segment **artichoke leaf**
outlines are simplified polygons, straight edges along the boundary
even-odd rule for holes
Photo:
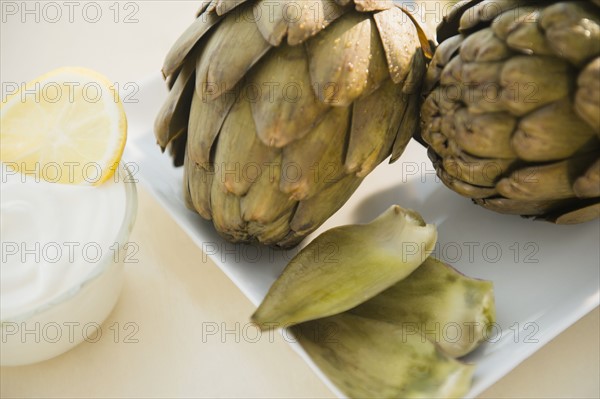
[[[162,71],[164,77],[170,76],[183,64],[185,59],[196,44],[221,18],[215,14],[210,12],[205,12],[197,17],[196,19],[184,32],[176,41],[169,51],[163,64]]]
[[[348,9],[338,5],[332,0],[305,0],[299,3],[297,2],[294,4],[301,4],[301,12],[298,18],[287,18],[288,23],[287,43],[292,46],[303,43],[323,30],[333,22],[343,15]]]
[[[347,6],[347,5],[352,3],[355,0],[334,0],[337,4],[343,6]]]
[[[157,141],[162,150],[166,148],[167,144],[183,131],[187,129],[188,122],[190,111],[190,105],[193,95],[195,66],[193,62],[188,62],[184,64],[175,81],[155,119],[154,129]]]
[[[467,277],[438,259],[430,257],[409,276],[371,299],[348,311],[349,313],[398,325],[420,330],[425,337],[435,343],[447,354],[453,357],[461,357],[473,351],[487,336],[489,325],[495,322],[495,311],[493,286],[491,282]]]
[[[285,0],[276,1],[260,0],[255,3],[256,24],[264,39],[274,46],[280,46],[287,34],[287,43],[292,46],[300,44],[321,31],[346,12],[347,8],[342,6],[331,0]]]
[[[329,27],[308,41],[307,48],[311,81],[315,92],[320,101],[335,106],[348,106],[367,89],[369,61],[371,55],[371,30],[375,28],[369,15],[353,12],[347,14]]]
[[[543,215],[562,203],[562,200],[521,200],[505,198],[483,198],[479,199],[474,199],[475,203],[487,209],[497,212],[506,214],[537,216]]]
[[[397,129],[403,116],[408,101],[407,96],[402,91],[402,86],[394,84],[390,79],[377,90],[368,96],[361,97],[353,103],[352,122],[347,153],[345,160],[345,168],[348,173],[354,173],[360,177],[365,177],[382,161],[389,155]]]
[[[396,7],[376,13],[373,17],[380,35],[383,46],[384,47],[390,75],[395,83],[399,83],[405,80],[409,72],[413,56],[417,50],[421,48],[421,44],[418,34],[419,33],[412,19],[402,10]],[[402,41],[397,39],[402,37]]]
[[[210,195],[210,201],[212,213],[212,219],[215,226],[220,235],[228,241],[239,242],[245,242],[249,239],[247,231],[245,227],[246,223],[241,217],[240,204],[240,198],[233,194],[226,192],[219,178],[213,177]]]
[[[575,109],[579,116],[589,124],[595,130],[598,137],[600,137],[600,56],[589,63],[580,74],[577,81],[578,87],[575,98]]]
[[[195,15],[198,17],[204,13],[208,8],[213,6],[214,0],[201,0],[199,9],[198,10]]]
[[[283,158],[281,167],[282,171],[279,189],[284,193],[288,194],[291,199],[298,201],[312,197],[328,185],[337,181],[345,174],[341,166],[343,162],[343,153],[340,149],[346,145],[347,135],[350,116],[350,107],[333,107],[325,116],[321,122],[302,140],[295,141],[282,149]]]
[[[491,21],[503,13],[509,10],[518,9],[523,6],[523,0],[484,0],[474,5],[463,13],[460,19],[459,31],[464,32],[474,28],[478,25],[483,22]]]
[[[264,328],[275,325],[281,327],[336,314],[352,308],[379,293],[409,275],[429,256],[436,242],[437,234],[435,226],[426,224],[418,213],[394,205],[368,224],[343,226],[331,229],[318,236],[294,257],[271,287],[264,300],[251,318],[259,327]]]
[[[315,230],[349,199],[352,194],[360,184],[363,179],[351,174],[349,174],[338,181],[330,182],[326,175],[322,181],[330,183],[328,186],[314,196],[299,202],[298,207],[290,224],[290,228],[294,231],[296,235],[304,236]]]
[[[392,163],[399,159],[411,139],[418,130],[419,126],[419,107],[421,104],[420,93],[414,93],[409,95],[403,94],[409,98],[406,100],[408,103],[404,112],[403,112],[401,121],[393,143],[392,152],[390,163]]]
[[[480,158],[472,156],[464,152],[455,151],[455,153],[444,158],[442,163],[444,169],[449,175],[462,181],[476,186],[485,187],[494,187],[499,178],[507,172],[514,162],[514,159],[508,159]]]
[[[492,29],[488,28],[474,33],[465,38],[460,47],[460,58],[465,62],[488,62],[501,61],[507,59],[512,53],[511,51],[504,41],[499,39]],[[447,53],[447,51],[441,53]]]
[[[293,326],[291,330],[299,342],[319,367],[343,393],[352,398],[434,398],[463,397],[469,389],[474,367],[460,362],[444,354],[432,343],[426,340],[414,329],[404,328],[388,323],[345,313]]]
[[[246,195],[251,186],[267,167],[267,163],[277,155],[278,150],[265,145],[258,138],[254,126],[250,102],[244,96],[240,96],[228,114],[222,126],[216,148],[213,162],[220,181],[225,190],[240,197]]]
[[[536,22],[539,12],[534,12],[529,16],[525,17],[523,21],[515,24],[509,33],[506,39],[506,43],[510,48],[526,54],[545,55],[552,55],[553,52],[547,38],[542,32]]]
[[[402,85],[402,89],[403,95],[401,99],[399,108],[397,112],[400,118],[397,131],[391,149],[390,163],[394,162],[400,158],[411,138],[415,136],[419,130],[419,126],[420,122],[419,118],[420,112],[419,108],[422,104],[421,93],[422,82],[426,71],[426,63],[423,51],[418,51],[413,58],[411,70]]]
[[[500,84],[502,88],[501,103],[510,111],[516,115],[522,116],[546,104],[568,97],[572,89],[571,74],[571,68],[566,61],[551,57],[521,55],[512,57],[503,66],[500,78]]]
[[[576,224],[585,222],[600,218],[600,202],[596,202],[595,204],[585,205],[574,210],[571,210],[557,217],[554,221],[557,224]]]
[[[597,10],[591,13],[587,4],[580,2],[560,2],[544,9],[541,13],[540,20],[540,24],[546,35],[549,45],[554,50],[555,54],[565,58],[575,65],[579,66],[583,65],[592,58],[600,54],[600,20]]]
[[[574,186],[574,191],[576,195],[580,198],[589,198],[600,197],[600,155],[599,158],[588,168],[586,172],[575,181]]]
[[[186,152],[186,156],[184,157],[183,170],[182,189],[184,196],[184,203],[189,210],[195,211],[195,206],[194,206],[189,185],[190,173],[190,162],[189,158]],[[187,153],[187,148],[186,151]]]
[[[184,162],[184,192],[189,192],[189,199],[194,210],[202,217],[207,220],[212,220],[211,197],[211,188],[213,183],[214,171],[211,167],[205,168],[196,164],[190,157],[186,156]]]
[[[211,161],[210,156],[213,145],[217,137],[225,119],[236,100],[236,96],[232,93],[227,93],[214,100],[209,101],[194,90],[190,111],[188,126],[188,155],[196,163],[206,168]]]
[[[255,24],[251,6],[244,6],[234,13],[227,15],[206,42],[202,51],[202,56],[197,58],[196,90],[207,100],[213,100],[225,92],[232,91],[240,80],[250,69],[256,63],[267,53],[271,46],[262,36]],[[238,48],[244,50],[236,51],[224,51],[225,48]]]
[[[463,108],[456,112],[454,117],[456,129],[455,139],[457,143],[462,149],[470,154],[480,158],[492,158],[509,159],[516,158],[516,154],[511,145],[511,138],[515,130],[517,123],[516,119],[509,114],[504,112],[477,114],[471,114],[468,110]]]
[[[219,16],[221,16],[227,13],[236,7],[237,7],[249,0],[217,0],[214,6],[214,8],[216,12]]]
[[[287,236],[289,229],[289,222],[293,214],[294,206],[292,209],[275,220],[265,224],[258,222],[250,221],[247,226],[249,234],[257,238],[263,245],[276,245]]]
[[[444,168],[440,167],[437,170],[437,175],[448,188],[463,196],[474,199],[478,199],[492,197],[498,193],[495,187],[484,187],[475,185],[465,182],[458,178],[456,178],[449,173]]]
[[[241,206],[242,218],[246,221],[257,222],[265,226],[278,218],[284,213],[288,212],[295,207],[296,201],[292,200],[289,196],[279,190],[279,183],[281,179],[281,171],[282,159],[281,155],[278,155],[260,165],[260,174],[245,196],[241,198]]]
[[[505,197],[520,200],[543,200],[562,199],[575,197],[572,185],[573,164],[577,164],[578,159],[566,160],[549,164],[534,165],[520,169],[514,172],[509,176],[499,181],[497,185],[498,192]]]
[[[520,158],[526,161],[535,162],[543,162],[564,159],[570,157],[583,148],[590,150],[594,147],[592,142],[596,142],[596,149],[600,147],[593,128],[583,121],[575,112],[569,98],[553,103],[532,112],[520,120],[517,131],[510,142]]]
[[[460,48],[464,38],[462,35],[456,35],[444,42],[444,45],[437,48],[426,72],[423,87],[425,93],[430,93],[438,83],[444,68],[449,62],[456,51]]]
[[[265,145],[281,148],[306,135],[320,122],[330,107],[318,101],[313,94],[306,56],[303,46],[282,46],[274,49],[264,61],[249,77],[247,89],[243,95],[251,97],[252,111],[258,135]]]
[[[394,7],[394,0],[354,0],[356,10],[360,12],[382,11]]]

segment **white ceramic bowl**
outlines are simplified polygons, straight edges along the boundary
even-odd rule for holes
[[[114,241],[120,244],[116,259],[114,251],[106,251],[91,271],[80,281],[58,298],[26,313],[0,320],[0,366],[17,366],[39,362],[59,355],[71,349],[83,341],[95,339],[98,328],[115,306],[122,288],[124,275],[124,261],[126,254],[126,246],[135,221],[137,210],[137,193],[133,177],[126,167],[120,166],[119,171],[126,193],[126,204],[124,217]]]

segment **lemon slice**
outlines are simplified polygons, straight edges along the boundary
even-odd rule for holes
[[[100,184],[113,176],[123,153],[127,134],[127,124],[124,109],[116,91],[109,80],[97,72],[83,68],[65,67],[50,72],[24,85],[4,100],[0,109],[0,161],[26,175],[30,174],[50,182],[73,184]]]

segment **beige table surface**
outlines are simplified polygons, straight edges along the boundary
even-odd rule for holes
[[[126,284],[118,304],[102,328],[102,336],[97,343],[85,343],[57,358],[32,366],[0,369],[0,393],[2,397],[281,397],[332,397],[331,393],[284,341],[280,335],[255,337],[246,326],[253,307],[230,280],[210,261],[204,262],[202,253],[148,193],[138,185],[139,199],[138,219],[130,241],[140,248],[135,257],[140,262],[127,264]],[[2,23],[0,33],[0,77],[2,82],[23,82],[53,68],[66,65],[87,66],[102,72],[119,84],[137,84],[160,68],[164,55],[177,36],[191,21],[199,2],[185,1],[178,2],[156,1],[116,2],[75,2],[70,6],[61,1],[49,6],[44,2],[23,2],[2,1]],[[600,398],[599,375],[599,312],[597,308],[520,365],[481,396],[485,398],[566,397]],[[215,335],[202,334],[202,327],[218,329]],[[96,23],[92,22],[98,9],[102,15]],[[123,23],[130,13],[135,22]],[[55,22],[57,9],[63,16]],[[32,15],[24,13],[23,7],[33,11]],[[69,21],[69,7],[74,11]]]

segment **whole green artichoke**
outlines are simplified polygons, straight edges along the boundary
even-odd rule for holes
[[[368,173],[392,153],[392,161],[398,158],[418,126],[421,81],[426,68],[422,46],[428,44],[414,20],[390,0],[214,0],[202,7],[195,21],[176,42],[167,57],[163,69],[171,91],[156,120],[155,131],[158,143],[164,149],[169,146],[177,165],[184,164],[184,193],[187,205],[206,219],[211,219],[220,235],[233,242],[257,241],[266,244],[290,248],[314,230],[343,205]]]
[[[459,3],[438,29],[439,46],[428,69],[425,82],[426,99],[422,109],[422,137],[430,147],[429,154],[443,182],[458,193],[471,198],[478,204],[498,212],[537,217],[564,224],[580,223],[600,216],[600,1],[542,1],[508,0],[486,1],[479,0]]]

